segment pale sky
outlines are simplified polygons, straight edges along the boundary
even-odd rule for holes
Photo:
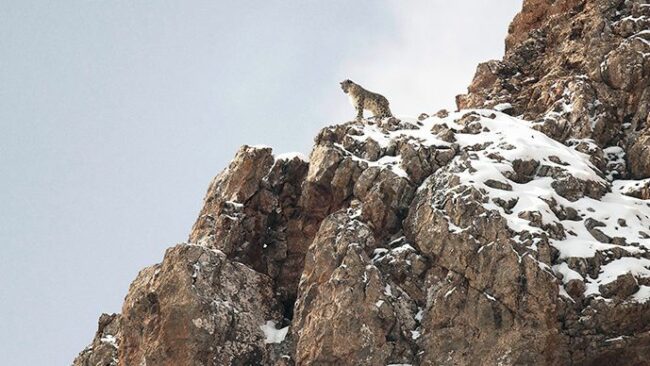
[[[395,114],[416,115],[454,106],[454,96],[465,91],[478,62],[501,57],[508,24],[521,5],[521,0],[317,1],[216,1],[4,0],[0,2],[0,244],[0,363],[8,365],[67,365],[92,340],[101,312],[119,312],[129,285],[141,268],[160,261],[166,247],[184,241],[199,211],[208,182],[227,164],[241,144],[267,144],[279,153],[293,151],[308,153],[318,129],[353,117],[355,113],[337,84],[346,77],[388,97]]]

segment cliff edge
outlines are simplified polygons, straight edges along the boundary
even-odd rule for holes
[[[352,121],[324,128],[317,136],[309,158],[294,154],[275,155],[271,148],[243,146],[228,167],[211,181],[201,211],[186,243],[168,249],[161,263],[142,270],[131,285],[120,314],[102,315],[94,342],[79,354],[72,365],[498,365],[647,365],[650,352],[650,142],[650,3],[645,0],[526,0],[509,29],[504,60],[480,64],[467,94],[457,97],[459,110],[411,118]]]

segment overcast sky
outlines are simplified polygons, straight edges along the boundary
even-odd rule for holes
[[[319,128],[354,117],[354,112],[337,84],[346,77],[388,97],[395,114],[414,115],[454,106],[454,96],[465,91],[478,62],[501,57],[508,23],[521,6],[521,0],[321,1],[219,1],[215,0],[141,1],[60,1],[4,0],[0,2],[0,328],[0,363],[8,365],[67,365],[92,340],[100,312],[119,312],[129,285],[141,268],[160,261],[166,247],[184,241],[197,215],[210,179],[221,170],[242,144],[267,144],[279,152],[299,151],[307,153]]]

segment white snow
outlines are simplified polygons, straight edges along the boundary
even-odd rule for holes
[[[401,166],[402,161],[400,156],[385,156],[375,161],[371,161],[358,157],[350,152],[346,150],[344,146],[338,143],[334,143],[334,146],[345,152],[355,161],[365,163],[369,167],[376,167],[388,169],[392,170],[395,174],[406,179],[408,176]]]
[[[449,290],[445,293],[444,298],[446,298],[452,294],[456,289],[456,287],[453,287],[453,288]]]
[[[421,308],[418,308],[418,311],[415,316],[415,320],[419,322],[421,322],[423,318],[424,312],[425,311]]]
[[[251,148],[258,149],[270,149],[271,147],[267,145],[263,144],[257,144],[256,145],[252,145],[248,146]]]
[[[484,206],[488,209],[496,210],[507,219],[508,226],[516,232],[542,233],[543,229],[531,226],[529,221],[520,217],[520,213],[527,211],[538,211],[543,224],[561,224],[568,234],[566,239],[550,241],[560,252],[560,259],[575,257],[592,258],[597,252],[620,248],[631,254],[647,252],[650,247],[650,242],[638,231],[650,229],[650,210],[646,202],[623,195],[615,189],[598,200],[587,197],[572,202],[556,193],[552,185],[554,179],[550,177],[537,177],[528,183],[520,184],[509,180],[503,175],[512,169],[511,162],[517,159],[538,161],[543,165],[560,168],[575,178],[606,186],[609,182],[598,175],[596,168],[589,161],[589,157],[530,128],[531,123],[499,113],[496,119],[482,117],[479,122],[490,131],[477,134],[456,134],[456,139],[461,146],[488,144],[486,148],[476,152],[476,159],[470,161],[473,170],[465,170],[457,174],[461,179],[461,183],[479,188],[491,198],[500,198],[506,201],[513,199],[518,200],[510,213],[490,200]],[[599,294],[598,285],[612,280],[629,270],[639,277],[650,277],[650,260],[625,258],[614,260],[604,266],[602,274],[596,279],[586,278],[588,293]],[[598,229],[609,237],[626,238],[628,242],[638,242],[640,246],[609,244],[598,242],[584,225],[588,217],[606,224]],[[549,207],[549,200],[555,200],[559,205],[574,208],[583,219],[579,221],[560,220]],[[562,273],[565,283],[571,279],[584,279],[578,273],[570,269],[565,262],[552,268],[558,273]],[[504,182],[512,187],[511,191],[489,187],[484,183],[489,180]],[[497,154],[505,159],[500,162],[488,158],[489,154]],[[450,116],[444,123],[452,125],[454,116]],[[620,218],[628,224],[624,227],[618,224]]]
[[[613,146],[603,149],[603,151],[607,160],[608,167],[613,167],[617,165],[625,166],[626,162],[625,161],[625,151],[621,147]],[[613,170],[608,173],[607,180],[612,181],[615,179],[614,174],[615,173]],[[616,182],[613,183],[616,184]]]
[[[584,280],[583,276],[579,274],[579,273],[570,269],[566,262],[562,262],[562,263],[553,266],[553,271],[558,274],[562,274],[562,280],[564,284],[568,283],[571,280],[576,279],[580,280]]]
[[[625,336],[617,336],[619,337],[610,338],[605,340],[605,342],[614,342],[624,340]]]
[[[403,245],[398,247],[391,250],[391,252],[397,254],[403,252],[415,252],[415,250],[411,245],[407,244],[403,244]]]
[[[512,108],[512,105],[509,103],[502,103],[495,105],[493,108],[494,110],[502,112],[501,111],[507,110]]]
[[[373,257],[372,259],[373,263],[377,261],[382,258],[382,257],[388,253],[388,249],[382,248],[378,248],[373,251]]]
[[[241,203],[234,201],[225,201],[225,204],[233,206],[234,208],[238,208],[239,209],[244,207],[245,206]]]
[[[639,289],[632,297],[634,301],[640,303],[644,303],[650,300],[650,286],[641,285]]]
[[[281,343],[285,338],[288,332],[289,326],[280,329],[276,329],[276,321],[269,320],[264,324],[259,327],[263,332],[265,336],[265,344],[274,343]]]
[[[559,286],[559,296],[569,300],[570,301],[575,303],[575,302],[572,297],[568,294],[564,286],[560,285]]]
[[[392,290],[390,285],[386,285],[384,289],[384,294],[387,296],[391,297],[393,296],[392,294]]]
[[[431,128],[434,124],[431,117],[426,120],[421,122],[423,125],[415,129],[406,129],[391,131],[384,133],[376,125],[364,125],[361,136],[350,136],[359,141],[365,141],[369,139],[373,140],[378,143],[379,146],[383,148],[390,146],[391,140],[395,140],[401,137],[407,137],[417,141],[419,145],[426,146],[440,146],[447,147],[451,144],[440,139],[434,134],[431,133]],[[417,119],[413,118],[406,118],[400,117],[400,120],[417,126]]]
[[[389,134],[386,134],[380,130],[377,126],[373,125],[365,125],[363,130],[363,134],[360,136],[352,136],[352,138],[361,141],[366,141],[368,138],[378,143],[380,147],[384,148],[388,147],[391,138]]]
[[[463,149],[476,146],[469,161],[472,169],[466,169],[458,155],[450,162],[462,185],[474,187],[488,197],[485,209],[498,211],[515,233],[515,240],[523,243],[518,235],[525,231],[534,235],[546,234],[545,229],[531,226],[531,222],[519,216],[525,212],[538,212],[543,225],[553,225],[564,229],[565,237],[548,241],[559,251],[559,263],[553,265],[552,272],[562,276],[564,285],[572,279],[584,280],[587,287],[587,294],[599,295],[598,286],[612,281],[622,274],[630,272],[639,277],[650,277],[650,260],[630,257],[650,254],[650,209],[648,202],[624,195],[628,190],[646,181],[617,181],[611,173],[606,178],[590,161],[590,156],[550,138],[533,128],[533,123],[492,110],[467,110],[453,113],[444,118],[430,117],[422,121],[405,120],[415,126],[406,129],[384,132],[375,125],[365,125],[359,135],[348,135],[359,141],[374,140],[382,149],[391,146],[399,139],[411,142],[416,150],[422,146],[431,146],[444,149],[450,148],[451,144],[440,139],[430,131],[434,126],[443,124],[459,132],[463,127],[456,122],[466,114],[472,112],[479,115],[477,122],[481,124],[482,132],[477,134],[455,132],[456,143]],[[527,183],[517,183],[505,177],[513,170],[512,163],[516,160],[534,160],[549,168],[560,172],[564,176],[601,186],[605,190],[612,189],[599,200],[584,196],[572,202],[559,195],[553,187],[557,178],[537,176]],[[584,277],[565,262],[570,258],[592,258],[599,252],[606,252],[613,250],[623,251],[623,258],[609,257],[596,278]],[[336,145],[353,159],[391,170],[401,177],[408,178],[400,155],[382,157],[376,161],[369,161],[356,156],[341,145]],[[597,229],[610,238],[620,238],[615,243],[600,243],[584,225],[589,218],[602,223]],[[609,165],[626,163],[622,149],[615,147],[604,150]],[[554,201],[557,207],[572,208],[577,214],[578,220],[560,219],[548,205]],[[643,286],[630,300],[642,302],[650,299],[650,288]],[[565,88],[561,114],[571,112],[570,91]],[[516,204],[509,212],[495,203],[494,199],[515,200]],[[484,183],[489,180],[505,183],[511,190],[492,188]],[[590,140],[570,140],[569,145],[586,144],[596,146]],[[467,229],[449,222],[450,232],[456,233]],[[528,246],[529,252],[537,251],[537,241]],[[384,255],[384,251],[375,251],[374,260]],[[540,262],[540,268],[549,268],[546,264]],[[455,289],[451,289],[445,296],[449,296]],[[561,287],[561,296],[567,292]],[[529,253],[518,255],[521,259]],[[480,247],[479,253],[486,247]]]
[[[617,180],[612,183],[612,191],[619,192],[623,194],[628,194],[633,191],[642,187],[646,186],[650,186],[650,178],[639,180]]]
[[[408,129],[385,132],[375,125],[366,124],[362,128],[359,135],[347,135],[351,138],[358,141],[366,141],[371,140],[377,143],[380,148],[384,149],[390,146],[391,141],[402,138],[408,138],[416,149],[420,146],[429,146],[450,147],[449,143],[442,140],[430,132],[431,125],[413,129]],[[379,167],[383,169],[389,169],[401,178],[408,178],[408,175],[402,166],[402,159],[400,155],[395,156],[385,155],[375,161],[371,161],[357,156],[345,148],[342,144],[334,143],[334,145],[355,161],[367,164],[368,167]],[[407,117],[401,117],[401,121],[410,123],[415,127],[419,121],[415,118]]]
[[[201,265],[199,262],[195,262],[193,265],[193,269],[194,269],[192,274],[191,277],[195,279],[195,277],[196,279],[201,271]]]
[[[287,152],[289,153],[284,153],[275,155],[275,160],[292,160],[295,158],[297,158],[303,161],[308,162],[309,162],[309,158],[304,154],[299,152]]]
[[[109,344],[110,345],[114,347],[117,347],[117,341],[115,336],[108,334],[100,338],[100,342]]]
[[[613,261],[601,267],[601,272],[597,279],[589,281],[587,283],[586,295],[599,293],[598,286],[613,282],[620,275],[630,273],[636,277],[650,277],[650,259],[640,258],[624,257]],[[640,294],[639,299],[646,298],[644,289],[644,293]]]

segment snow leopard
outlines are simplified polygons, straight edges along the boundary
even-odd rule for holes
[[[377,93],[372,92],[365,89],[361,86],[348,79],[341,82],[340,83],[342,89],[348,96],[351,103],[357,112],[356,119],[363,119],[363,110],[369,110],[377,118],[393,117],[392,116],[387,98]]]

